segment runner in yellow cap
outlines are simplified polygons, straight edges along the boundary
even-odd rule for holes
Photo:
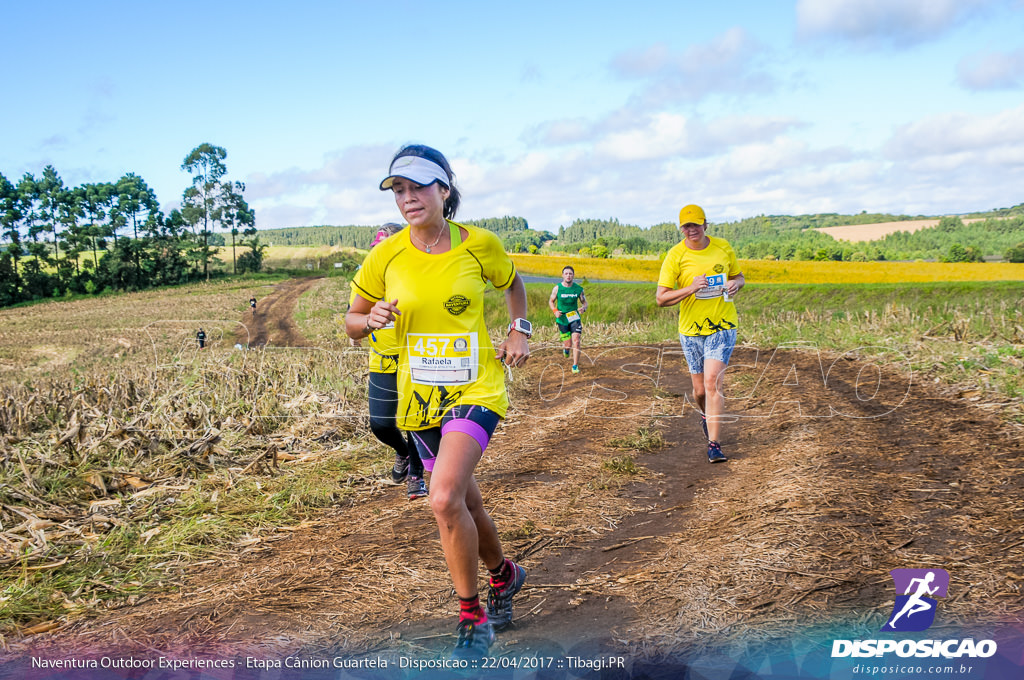
[[[701,423],[708,442],[707,457],[712,464],[728,460],[720,446],[720,417],[724,411],[724,396],[722,389],[725,371],[736,343],[738,316],[732,297],[745,285],[745,279],[739,268],[735,252],[725,239],[706,235],[707,221],[702,207],[690,204],[680,210],[679,223],[683,240],[666,254],[659,277],[656,298],[659,307],[680,306],[678,329],[681,345],[690,371],[694,399],[702,415]]]

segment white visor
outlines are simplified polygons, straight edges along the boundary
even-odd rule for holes
[[[382,191],[391,189],[394,179],[400,177],[407,179],[421,186],[427,186],[435,182],[439,182],[446,187],[450,188],[450,180],[441,166],[427,159],[417,156],[403,156],[394,160],[391,166],[389,176],[381,182],[380,187]]]

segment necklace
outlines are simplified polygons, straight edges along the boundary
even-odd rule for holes
[[[413,232],[410,228],[410,235],[413,238],[425,247],[425,251],[429,254],[432,252],[431,248],[438,245],[440,239],[444,232],[443,226],[439,231],[436,239],[432,244],[428,244],[413,235]]]

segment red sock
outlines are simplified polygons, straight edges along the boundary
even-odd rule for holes
[[[465,598],[459,597],[460,607],[460,615],[459,620],[461,624],[464,620],[469,620],[475,623],[486,622],[487,618],[485,613],[481,606],[478,595],[475,595],[471,598]]]
[[[502,587],[510,581],[513,575],[512,563],[509,559],[505,558],[500,566],[492,570],[488,570],[490,575],[490,584],[498,588]]]

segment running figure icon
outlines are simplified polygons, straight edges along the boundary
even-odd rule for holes
[[[918,578],[912,579],[905,595],[910,595],[904,606],[887,624],[890,627],[894,627],[895,622],[905,614],[908,618],[914,614],[932,609],[935,605],[922,599],[926,595],[933,595],[938,590],[938,586],[931,588],[929,586],[934,580],[935,577],[934,572],[929,571],[924,578]],[[909,591],[917,584],[916,590],[912,595]]]
[[[941,569],[895,569],[890,572],[893,577],[897,593],[891,617],[881,630],[900,631],[923,631],[930,627],[934,621],[938,603],[934,597],[945,597],[948,591],[949,581],[949,573]]]

